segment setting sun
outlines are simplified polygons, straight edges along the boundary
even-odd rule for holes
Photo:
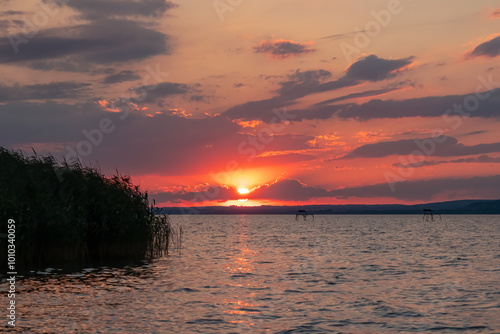
[[[248,189],[244,188],[238,188],[237,191],[238,193],[244,195],[244,194],[248,194],[250,191]]]

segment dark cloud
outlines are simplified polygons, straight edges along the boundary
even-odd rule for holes
[[[89,103],[76,105],[53,102],[36,103],[34,102],[12,102],[0,105],[0,140],[1,146],[12,147],[19,144],[40,143],[50,143],[57,142],[61,143],[74,142],[82,139],[82,130],[94,128],[98,125],[100,120],[107,115],[97,108],[95,104]]]
[[[193,95],[189,97],[189,101],[196,102],[207,102],[207,97],[203,95],[199,95],[195,94],[196,95]]]
[[[181,115],[170,114],[166,111],[147,118],[148,111],[132,110],[125,119],[120,119],[125,113],[107,112],[94,103],[72,105],[59,103],[29,103],[14,102],[0,105],[0,145],[10,148],[33,143],[58,143],[65,147],[67,143],[74,149],[78,148],[78,143],[89,140],[85,133],[95,133],[103,119],[110,119],[115,129],[110,133],[106,134],[93,145],[91,153],[82,157],[85,164],[98,162],[105,172],[113,172],[115,168],[126,173],[141,175],[147,174],[176,175],[206,175],[212,171],[226,170],[227,163],[232,160],[237,161],[239,165],[251,168],[258,166],[263,162],[284,163],[307,160],[307,156],[299,157],[292,155],[286,155],[286,151],[311,148],[307,143],[312,137],[300,135],[278,135],[259,137],[255,135],[241,133],[242,128],[232,121],[222,116],[203,118],[186,118]],[[282,157],[257,157],[257,155],[269,151],[277,151]],[[70,153],[65,150],[55,155],[60,158]]]
[[[20,32],[0,41],[0,62],[16,64],[42,70],[50,70],[80,72],[88,72],[94,70],[93,66],[97,65],[129,62],[142,60],[156,55],[172,53],[172,47],[169,36],[154,29],[155,25],[155,19],[159,18],[168,10],[177,6],[171,2],[163,0],[147,0],[143,1],[135,0],[70,0],[66,4],[78,13],[79,18],[91,22],[87,24],[42,30],[31,36],[27,36]],[[19,21],[19,26],[25,26],[24,21]]]
[[[40,61],[45,61],[45,64],[50,64],[50,59],[59,62],[75,62],[87,67],[91,64],[110,64],[144,59],[159,54],[167,54],[171,52],[171,47],[167,44],[168,36],[156,31],[142,26],[136,22],[123,20],[108,20],[96,22],[91,25],[83,25],[43,31],[25,44],[19,45],[19,53],[15,53],[8,39],[0,41],[0,61],[7,63],[24,64],[30,67],[30,62],[35,62],[34,67]],[[47,67],[46,69],[59,69]]]
[[[384,157],[392,155],[408,155],[412,154],[419,155],[448,157],[455,156],[463,156],[488,153],[496,152],[500,152],[500,143],[479,144],[468,146],[458,143],[457,139],[449,136],[439,136],[421,139],[412,139],[393,141],[389,141],[363,145],[355,149],[343,158],[373,158]],[[417,154],[416,151],[421,153]]]
[[[288,40],[278,39],[280,40],[266,41],[261,41],[258,45],[254,46],[254,52],[259,53],[266,53],[271,55],[275,58],[282,59],[297,55],[309,53],[316,51],[315,49],[310,48],[308,44],[303,44]]]
[[[89,92],[87,87],[91,85],[87,83],[65,82],[51,82],[53,83],[28,85],[23,86],[19,85],[13,86],[8,86],[0,85],[0,102],[30,100],[58,99],[77,98]]]
[[[100,74],[104,74],[101,68],[96,68],[91,64],[87,62],[83,62],[79,60],[72,57],[65,57],[61,60],[55,59],[37,60],[25,62],[20,62],[31,68],[36,70],[47,71],[53,71],[74,72],[79,73]]]
[[[480,130],[478,131],[474,131],[466,133],[461,135],[461,137],[474,135],[486,133],[488,131],[484,130]]]
[[[360,59],[349,67],[346,71],[345,75],[336,80],[324,81],[331,76],[331,72],[324,70],[312,70],[303,72],[299,70],[288,76],[287,80],[280,82],[280,88],[275,91],[279,94],[269,99],[257,101],[252,101],[239,105],[233,107],[227,110],[223,115],[235,119],[258,119],[268,123],[274,116],[272,112],[272,108],[281,108],[295,104],[297,99],[313,94],[337,90],[343,88],[354,86],[364,81],[371,80],[371,81],[384,80],[392,77],[396,75],[400,69],[411,63],[412,56],[404,59],[390,60],[382,59],[372,55]],[[328,107],[328,110],[315,109],[304,111],[297,111],[296,114],[302,116],[295,119],[298,121],[307,118],[328,118],[338,110],[338,106]],[[368,72],[363,75],[360,73],[362,68]],[[324,116],[328,113],[328,117]]]
[[[103,145],[98,147],[86,161],[99,161],[100,165],[110,168],[125,168],[133,174],[190,175],[206,175],[210,173],[225,170],[229,161],[236,161],[241,166],[252,168],[258,163],[258,159],[250,160],[254,155],[268,151],[279,151],[294,150],[301,147],[308,147],[307,142],[309,138],[304,136],[291,141],[289,137],[274,136],[272,142],[264,145],[256,136],[242,134],[239,126],[226,118],[218,117],[199,119],[178,117],[165,113],[149,117],[132,115],[123,123],[117,122],[117,130],[107,138]],[[257,142],[261,149],[253,149],[251,142]]]
[[[262,186],[248,195],[248,199],[277,199],[287,201],[298,201],[307,200],[313,198],[326,197],[328,192],[327,190],[305,185],[298,181],[293,179],[287,179],[268,185]]]
[[[329,78],[332,76],[332,72],[325,70],[321,69],[319,70],[312,70],[304,71],[297,70],[293,73],[289,75],[288,74],[288,79],[293,82],[306,83],[314,83],[318,84],[319,82]]]
[[[143,86],[137,87],[132,89],[132,92],[137,92],[138,95],[142,95],[141,92],[143,89],[148,92],[142,102],[147,103],[157,103],[159,99],[162,99],[174,95],[180,95],[188,93],[194,91],[199,91],[192,85],[177,83],[167,82],[163,82],[158,84],[149,86]]]
[[[320,102],[313,105],[315,107],[326,105],[333,103],[355,98],[368,97],[381,95],[389,93],[399,89],[400,88],[387,88],[385,89],[371,90],[362,92],[354,93],[327,100],[323,101]]]
[[[288,114],[294,115],[293,121],[314,120],[324,120],[335,116],[342,119],[354,119],[362,121],[387,118],[392,119],[411,117],[442,117],[449,126],[456,127],[461,125],[464,117],[500,118],[500,89],[497,90],[478,92],[487,99],[477,100],[477,106],[476,110],[468,111],[463,105],[467,101],[469,110],[472,102],[477,96],[473,93],[465,95],[435,96],[403,100],[386,100],[374,99],[362,104],[351,103],[347,104],[328,105],[328,103],[338,102],[353,96],[347,95],[321,102],[307,109],[289,109]],[[225,115],[232,118],[251,120],[255,119],[267,122],[273,117],[272,109],[280,105],[286,107],[292,105],[296,102],[279,96],[270,99],[249,102],[228,109]],[[489,79],[492,87],[499,84]]]
[[[4,16],[19,15],[26,13],[22,11],[7,10],[9,11],[2,11],[0,14],[0,16]]]
[[[411,64],[414,57],[410,57],[402,59],[384,59],[380,58],[375,55],[371,55],[360,59],[348,67],[345,76],[351,79],[363,81],[379,81],[394,77],[399,70]]]
[[[235,88],[239,88],[245,86],[243,83],[234,83],[233,86]]]
[[[344,76],[336,80],[323,82],[332,75],[329,71],[321,70],[301,72],[298,70],[293,74],[288,76],[288,80],[280,83],[281,87],[278,91],[279,96],[294,99],[300,98],[311,94],[325,92],[356,85],[364,81],[381,81],[395,76],[400,69],[412,63],[413,57],[393,60],[381,59],[374,55],[370,55],[357,61],[348,67]]]
[[[8,20],[0,20],[0,33],[6,34],[6,33],[8,29],[10,24]]]
[[[269,123],[273,118],[276,122],[276,116],[273,112],[274,109],[286,107],[291,105],[296,102],[278,96],[273,98],[256,101],[252,101],[239,105],[232,107],[224,112],[224,116],[226,116],[232,119],[255,120],[260,120]]]
[[[208,199],[215,201],[226,201],[229,199],[238,199],[236,189],[228,188],[220,186],[211,186],[213,187],[208,187],[202,191],[189,191],[169,192],[151,193],[149,198],[155,199],[159,203],[167,203],[165,202],[173,203],[188,202],[195,203],[204,201]]]
[[[477,97],[474,93],[466,95],[435,96],[404,100],[385,100],[375,99],[363,104],[358,104],[354,103],[338,105],[325,105],[331,101],[335,102],[337,98],[319,103],[308,109],[289,110],[290,113],[295,115],[294,121],[300,121],[310,119],[327,119],[333,116],[345,119],[356,119],[362,121],[373,119],[388,118],[395,119],[409,117],[444,117],[446,123],[455,126],[459,126],[462,122],[461,118],[465,116],[470,117],[478,117],[487,118],[500,117],[500,90],[495,90],[488,92],[479,92],[482,96],[487,98],[481,100],[477,99],[477,109],[473,110],[469,112],[464,106],[464,101],[472,101]],[[496,86],[499,84],[492,81],[490,76],[490,86]],[[344,97],[340,97],[339,100],[345,99],[351,95]]]
[[[321,70],[311,70],[303,72],[296,70],[296,72],[288,76],[288,80],[280,82],[280,87],[277,91],[280,97],[291,99],[296,99],[304,96],[310,93],[310,92],[314,92],[317,88],[324,80],[329,78],[332,74],[328,71],[320,69]]]
[[[111,172],[118,167],[122,172],[138,174],[157,173],[164,175],[185,175],[193,173],[206,173],[211,170],[223,170],[230,156],[238,157],[237,144],[245,140],[244,136],[238,133],[241,128],[231,121],[224,118],[191,119],[170,115],[166,112],[152,117],[145,117],[136,112],[130,113],[126,119],[121,119],[122,113],[107,112],[98,108],[95,104],[73,105],[47,103],[43,104],[17,103],[19,104],[0,105],[0,133],[2,146],[12,147],[21,144],[55,142],[77,148],[77,143],[88,139],[82,131],[91,131],[99,127],[101,120],[106,118],[111,120],[115,128],[113,132],[105,135],[99,145],[94,145],[90,155],[81,157],[85,164],[98,162],[104,171]],[[62,156],[69,154],[65,149]]]
[[[360,105],[356,104],[352,104],[345,107],[336,115],[341,118],[353,118],[361,120],[366,120],[380,118],[426,117],[442,117],[446,112],[448,116],[447,121],[448,123],[454,115],[470,115],[470,117],[482,117],[487,118],[500,116],[500,90],[496,90],[488,93],[482,92],[483,95],[490,94],[487,99],[481,101],[477,99],[478,103],[476,110],[468,112],[464,107],[464,101],[468,101],[475,98],[474,94],[442,96],[434,96],[404,100],[380,100],[376,99]]]
[[[498,36],[494,38],[477,46],[470,52],[466,55],[470,58],[474,58],[479,56],[483,56],[492,58],[497,56],[500,55],[500,36]]]
[[[162,0],[69,0],[66,5],[80,12],[83,19],[96,20],[105,19],[111,17],[136,17],[140,16],[145,17],[160,17],[168,10],[178,6],[170,1]]]
[[[414,164],[407,164],[397,163],[392,166],[396,167],[411,168],[416,167],[420,167],[433,166],[442,164],[455,163],[500,163],[500,157],[491,157],[487,155],[482,155],[477,157],[457,159],[451,160],[430,160],[422,161],[418,163]]]
[[[443,197],[450,200],[462,198],[465,192],[469,198],[480,198],[484,199],[493,198],[500,198],[500,188],[496,185],[500,184],[500,175],[467,178],[452,178],[410,181],[397,182],[394,186],[395,191],[392,191],[387,183],[382,183],[364,186],[347,188],[330,191],[329,195],[340,199],[355,198],[366,198],[381,197],[392,198],[400,200],[417,201],[428,201],[438,199],[443,200]]]
[[[132,71],[128,70],[125,70],[118,73],[112,74],[104,78],[103,83],[110,84],[124,82],[137,80],[141,78],[141,77]]]

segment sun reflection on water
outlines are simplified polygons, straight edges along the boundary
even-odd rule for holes
[[[229,258],[229,262],[223,265],[224,271],[234,280],[238,282],[227,284],[247,291],[249,288],[254,289],[262,289],[267,287],[264,283],[255,278],[256,260],[259,256],[259,252],[249,247],[249,234],[247,222],[243,215],[239,220],[237,228],[237,235],[233,250],[228,254]],[[263,313],[260,309],[262,305],[255,302],[255,293],[251,292],[240,295],[234,295],[230,298],[223,299],[223,302],[227,308],[223,312],[228,315],[237,316],[237,320],[229,320],[229,322],[238,324],[239,327],[251,328],[255,326],[255,322],[248,316]]]

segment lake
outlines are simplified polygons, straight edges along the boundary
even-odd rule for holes
[[[149,262],[126,266],[89,267],[76,270],[48,268],[18,280],[17,310],[18,322],[13,332],[50,333],[291,333],[410,333],[415,332],[456,333],[500,333],[500,216],[445,216],[433,222],[422,221],[422,216],[405,215],[369,216],[325,215],[296,221],[294,216],[229,215],[225,216],[172,216],[173,225],[183,225],[184,235],[181,249],[173,249],[169,256]],[[2,286],[4,292],[7,286],[3,279]]]

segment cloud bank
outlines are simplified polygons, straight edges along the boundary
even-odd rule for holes
[[[392,191],[387,183],[381,183],[356,187],[349,187],[330,190],[319,187],[308,186],[295,179],[284,179],[271,184],[262,186],[246,195],[245,198],[256,200],[272,200],[298,202],[321,198],[349,199],[354,198],[387,198],[411,201],[429,201],[440,196],[444,196],[450,200],[459,198],[466,192],[470,198],[496,199],[500,197],[500,190],[497,186],[500,182],[500,175],[465,178],[450,178],[423,180],[407,181],[397,183],[395,187],[396,191]],[[190,201],[194,198],[213,198],[201,192],[166,192],[150,195],[160,201],[175,203],[182,201]],[[219,201],[235,200],[241,197],[233,189],[221,188],[215,199]],[[213,191],[215,186],[209,190]]]

